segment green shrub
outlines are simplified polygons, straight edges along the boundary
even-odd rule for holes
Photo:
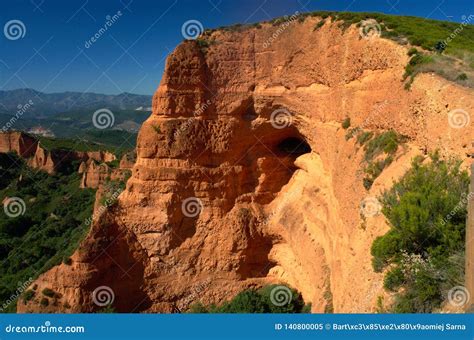
[[[209,308],[204,306],[201,302],[196,302],[190,306],[189,312],[192,313],[209,313]]]
[[[364,156],[364,160],[366,164],[364,171],[366,175],[363,180],[363,185],[368,191],[377,177],[381,174],[385,167],[391,164],[400,144],[406,143],[407,138],[391,130],[376,135],[371,131],[363,131],[360,127],[348,129],[345,138],[347,140],[351,139],[355,134],[357,144],[364,146],[365,155]],[[375,159],[382,155],[384,156],[379,159]]]
[[[421,53],[415,53],[411,58],[405,68],[405,72],[403,76],[403,80],[409,79],[407,83],[405,83],[405,89],[409,90],[413,82],[415,77],[420,71],[421,66],[430,63],[434,61],[433,57],[429,55]]]
[[[301,294],[295,290],[285,286],[277,285],[269,285],[258,290],[252,289],[245,290],[236,295],[233,299],[218,306],[213,305],[206,307],[199,302],[191,305],[190,312],[195,313],[306,313],[310,311],[310,306],[304,304]],[[282,306],[280,302],[285,302]]]
[[[383,296],[378,296],[377,298],[376,309],[376,313],[381,314],[385,313],[387,312],[384,305],[384,300]]]
[[[363,185],[366,190],[370,190],[370,189],[372,186],[374,182],[374,179],[369,177],[364,177],[363,180]]]
[[[462,73],[458,75],[456,79],[457,80],[464,81],[468,79],[468,77],[466,73]]]
[[[393,162],[393,158],[392,156],[388,156],[384,159],[383,159],[375,161],[371,161],[369,162],[364,170],[366,175],[364,178],[363,182],[364,186],[367,190],[369,190],[377,177],[382,173],[385,168]]]
[[[205,49],[209,47],[210,45],[210,43],[206,40],[201,38],[197,38],[199,39],[196,39],[196,42],[201,49]]]
[[[384,288],[390,291],[397,291],[404,282],[404,276],[401,268],[399,267],[394,267],[386,273],[384,280]]]
[[[393,312],[430,312],[441,305],[445,293],[454,286],[462,284],[464,275],[463,259],[464,255],[466,219],[467,213],[466,208],[469,179],[467,172],[460,170],[460,160],[442,160],[435,153],[428,164],[420,158],[415,159],[410,170],[389,190],[385,192],[380,200],[383,207],[382,211],[390,224],[390,231],[374,241],[371,251],[373,258],[374,270],[379,271],[390,265],[384,281],[385,288],[398,292],[393,307]]]
[[[48,297],[51,297],[52,298],[56,296],[56,293],[52,290],[48,288],[44,288],[42,291],[42,294]]]
[[[108,314],[117,313],[117,312],[113,306],[112,305],[108,305],[104,307],[98,311],[96,312],[99,313],[104,314]]]
[[[358,134],[358,133],[362,130],[358,127],[354,128],[350,128],[347,132],[345,136],[346,141],[347,140],[350,140],[353,136]]]
[[[406,138],[400,135],[394,131],[390,130],[374,136],[373,132],[363,132],[358,134],[357,141],[360,145],[364,145],[365,154],[364,159],[367,164],[364,170],[366,175],[363,180],[363,184],[366,189],[369,190],[375,180],[387,166],[391,164],[398,149],[399,145],[405,142]],[[384,157],[374,160],[377,158],[382,155]]]
[[[407,51],[408,56],[412,56],[419,53],[418,51],[419,50],[413,47],[411,48],[410,48],[408,52]]]
[[[371,248],[371,253],[373,257],[373,267],[376,272],[381,272],[387,265],[395,260],[395,256],[399,254],[400,244],[401,243],[399,234],[392,230],[383,236],[377,237],[374,241]]]
[[[120,161],[119,159],[115,159],[115,160],[107,162],[106,163],[109,167],[115,169],[119,168]]]
[[[34,298],[35,294],[36,293],[32,290],[28,290],[23,293],[23,300],[26,305],[26,302],[30,301]]]
[[[389,130],[378,135],[368,141],[364,148],[365,152],[365,160],[369,162],[379,155],[383,153],[390,155],[394,155],[398,149],[398,146],[406,141],[406,137],[399,134],[393,130]]]
[[[152,125],[153,128],[157,134],[161,134],[162,130],[161,132],[161,129],[159,125]]]
[[[358,144],[361,145],[363,145],[373,137],[373,132],[368,131],[364,131],[359,134],[358,134],[356,139]]]
[[[321,20],[315,25],[314,30],[315,31],[320,29],[325,23],[325,19],[324,18]]]
[[[350,127],[351,123],[350,119],[348,116],[347,119],[346,117],[342,123],[342,128],[344,129],[348,129]]]
[[[444,42],[440,41],[439,41],[435,44],[434,49],[435,51],[439,53],[443,53],[444,52],[446,48],[446,44]]]
[[[40,301],[40,305],[44,307],[50,306],[49,305],[49,300],[46,298],[42,298]]]

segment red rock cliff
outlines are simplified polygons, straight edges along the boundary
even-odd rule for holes
[[[17,153],[20,157],[28,158],[34,155],[38,143],[36,139],[24,133],[16,131],[7,131],[9,132],[0,133],[0,153],[4,153],[13,152]]]
[[[443,152],[465,157],[464,147],[472,138],[472,130],[450,128],[447,119],[448,111],[458,108],[474,112],[473,91],[428,74],[418,76],[408,92],[401,81],[407,61],[406,48],[380,38],[362,39],[354,26],[343,32],[338,25],[328,22],[318,30],[313,30],[318,18],[308,18],[302,23],[293,22],[274,38],[278,28],[268,24],[242,32],[216,31],[205,38],[212,42],[204,51],[195,41],[184,42],[168,57],[164,74],[153,101],[153,113],[140,130],[133,174],[117,203],[101,216],[75,254],[71,265],[60,264],[35,281],[39,290],[48,287],[58,292],[60,298],[44,310],[36,299],[18,306],[19,311],[61,311],[90,312],[99,308],[93,301],[93,291],[100,286],[109,286],[114,293],[114,306],[119,311],[167,312],[186,309],[190,302],[219,303],[247,287],[273,282],[286,282],[301,291],[305,300],[312,303],[313,311],[322,312],[331,303],[335,312],[371,312],[378,296],[383,294],[381,274],[374,273],[371,266],[370,246],[375,237],[384,233],[387,227],[381,215],[368,218],[363,229],[360,209],[361,201],[387,187],[409,167],[411,157],[423,150],[441,148]],[[347,140],[340,123],[349,116],[353,125],[372,130],[394,129],[410,138],[409,146],[376,181],[369,193],[362,186],[361,164],[363,153],[352,140]],[[287,145],[306,141],[299,153],[288,152]],[[284,121],[275,116],[275,112],[283,114]]]

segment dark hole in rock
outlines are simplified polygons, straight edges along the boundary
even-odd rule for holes
[[[250,112],[246,112],[242,117],[244,121],[252,121],[256,119],[257,117],[258,116],[254,113]]]
[[[293,155],[300,155],[311,152],[311,148],[307,142],[300,138],[294,137],[290,137],[281,141],[277,146],[277,150],[281,153]]]
[[[250,106],[242,116],[243,120],[246,121],[251,121],[257,118],[257,112],[256,114],[254,107],[252,106],[254,105]]]

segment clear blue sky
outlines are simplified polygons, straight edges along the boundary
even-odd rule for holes
[[[206,29],[237,23],[250,23],[299,12],[321,10],[372,11],[401,15],[409,15],[461,22],[462,15],[474,14],[474,0],[270,0],[71,0],[0,0],[0,90],[30,87],[44,92],[85,91],[112,94],[127,92],[151,95],[159,84],[166,56],[182,41],[181,28],[184,22],[191,19],[199,20]],[[8,40],[4,33],[4,25],[11,20],[20,20],[26,28],[24,37],[16,40]],[[88,49],[84,44],[105,25],[107,15],[115,15],[120,10],[122,14],[114,24]]]

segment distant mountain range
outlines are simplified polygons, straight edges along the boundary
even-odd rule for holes
[[[137,133],[142,123],[150,115],[152,96],[124,93],[116,95],[110,95],[91,93],[68,92],[47,94],[31,89],[20,89],[8,91],[0,91],[0,129],[4,128],[28,132],[39,135],[52,137],[74,139],[80,138],[85,140],[112,145],[123,145],[125,140],[127,146],[134,145]],[[113,115],[113,125],[102,131],[93,125],[93,114],[97,109],[109,108]]]
[[[77,92],[45,93],[27,88],[25,89],[20,89],[4,91],[0,91],[0,113],[7,114],[15,114],[20,106],[24,106],[32,101],[33,104],[26,110],[25,115],[29,115],[34,114],[37,118],[40,116],[47,116],[58,113],[72,111],[105,108],[123,110],[131,110],[147,108],[151,107],[152,95],[140,95],[128,93],[123,93],[116,95],[109,95],[85,92]]]

